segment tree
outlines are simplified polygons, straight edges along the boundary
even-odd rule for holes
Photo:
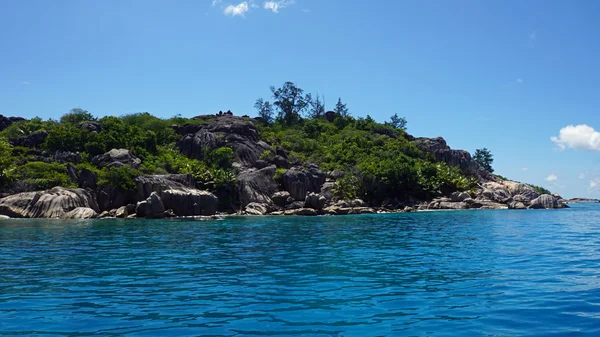
[[[483,168],[487,171],[491,173],[495,172],[494,171],[491,165],[492,165],[493,161],[493,156],[490,151],[486,148],[482,148],[484,149],[476,149],[476,150],[473,156],[474,160]]]
[[[265,123],[268,124],[272,123],[273,119],[273,109],[271,104],[269,101],[265,101],[261,98],[258,98],[254,106],[257,109],[259,118],[262,118]]]
[[[273,94],[274,101],[274,105],[278,107],[278,120],[287,125],[291,125],[297,122],[301,119],[301,115],[309,106],[311,99],[309,94],[303,96],[303,90],[299,88],[292,82],[286,82],[282,87],[277,89],[272,86],[270,88]]]
[[[338,101],[335,107],[334,111],[336,114],[337,115],[343,117],[347,117],[350,115],[347,107],[346,104],[342,103],[341,98],[338,98]]]
[[[384,123],[398,129],[406,130],[407,121],[406,118],[402,117],[399,117],[397,113],[390,118],[391,122],[387,123],[389,122]]]
[[[12,147],[10,143],[4,138],[0,138],[0,183],[4,184],[6,181],[6,176],[14,164],[14,159],[12,155]]]
[[[69,124],[76,125],[82,122],[95,120],[95,118],[86,110],[85,110],[78,108],[73,108],[69,112],[65,114],[60,118],[60,122],[64,124]]]
[[[325,112],[324,97],[321,101],[321,99],[318,93],[317,92],[316,99],[311,99],[310,104],[311,108],[309,112],[309,116],[310,118],[317,119],[323,116],[324,116]]]

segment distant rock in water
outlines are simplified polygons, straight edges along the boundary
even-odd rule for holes
[[[61,187],[55,187],[51,189],[43,191],[19,193],[0,199],[0,214],[16,218],[66,218],[68,214],[70,218],[74,218],[76,214],[89,216],[90,211],[78,211],[74,213],[69,214],[70,212],[77,208],[88,208],[97,213],[98,207],[95,196],[91,191],[83,189],[69,189]]]
[[[567,203],[580,203],[585,202],[600,203],[600,199],[588,198],[574,198],[570,199],[564,201]]]
[[[95,156],[92,160],[92,164],[101,167],[119,167],[127,165],[136,168],[140,166],[141,160],[130,153],[130,151],[126,149],[113,149],[101,155]]]

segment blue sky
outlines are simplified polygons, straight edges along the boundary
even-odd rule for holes
[[[496,172],[516,180],[542,185],[565,196],[600,196],[600,138],[599,89],[600,85],[599,2],[589,1],[363,1],[331,0],[255,1],[199,0],[193,1],[117,0],[88,1],[0,0],[0,115],[56,118],[76,106],[100,116],[147,111],[165,118],[177,114],[188,116],[230,109],[235,113],[254,115],[253,103],[259,97],[269,98],[269,87],[290,80],[309,92],[323,94],[330,108],[341,96],[355,116],[370,115],[381,122],[395,113],[408,118],[408,131],[415,136],[443,136],[452,147],[471,151],[485,146],[494,153]]]

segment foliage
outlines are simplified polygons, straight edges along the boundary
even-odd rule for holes
[[[320,97],[318,93],[317,92],[315,100],[311,98],[311,99],[309,103],[310,105],[310,109],[308,115],[309,118],[316,119],[320,118],[324,116],[325,112],[324,97],[322,100]]]
[[[257,110],[258,116],[267,124],[269,124],[273,122],[273,108],[270,102],[269,101],[265,101],[261,98],[258,98],[254,106]]]
[[[94,116],[86,110],[78,108],[73,108],[67,113],[60,117],[60,123],[63,124],[77,125],[82,122],[95,120]]]
[[[137,176],[141,175],[140,171],[129,166],[125,165],[126,166],[105,168],[100,171],[98,177],[98,185],[102,187],[110,187],[118,189],[125,191],[134,191],[136,187],[134,180]]]
[[[332,192],[333,192],[335,198],[339,200],[352,200],[358,198],[360,191],[360,182],[357,176],[353,173],[349,171],[346,171],[345,175],[341,178],[337,180],[334,184]]]
[[[8,141],[4,138],[0,136],[0,185],[4,186],[7,182],[7,174],[14,168],[13,148]]]
[[[260,155],[259,159],[262,160],[266,160],[272,157],[272,155],[273,155],[271,150],[266,150]]]
[[[38,162],[28,162],[13,171],[12,180],[17,181],[21,181],[30,186],[35,190],[43,190],[58,186],[69,187],[76,187],[75,182],[73,182],[67,174],[65,164]]]
[[[40,117],[36,117],[29,120],[25,120],[14,123],[9,126],[5,129],[0,132],[0,136],[8,139],[21,137],[29,135],[36,131],[43,130],[52,130],[58,123],[52,120],[43,121]]]
[[[473,158],[482,168],[491,173],[495,172],[494,171],[491,165],[492,165],[493,161],[493,156],[490,151],[486,148],[481,148],[483,149],[476,149],[475,154],[474,152]]]
[[[537,193],[542,194],[552,194],[552,192],[540,186],[533,185],[529,184]]]
[[[399,129],[406,130],[407,121],[406,118],[402,117],[399,117],[397,113],[390,117],[390,122],[385,124],[391,126],[394,128]]]
[[[274,104],[278,109],[278,115],[277,120],[289,126],[301,120],[301,115],[308,107],[311,101],[310,95],[303,95],[304,91],[291,82],[287,82],[280,88],[270,87],[274,100]]]
[[[277,168],[275,171],[274,176],[274,180],[279,183],[282,184],[283,182],[283,176],[287,169],[281,168]]]
[[[348,117],[350,116],[349,111],[346,104],[342,103],[341,97],[340,97],[335,107],[334,112],[335,112],[337,116],[344,117]]]

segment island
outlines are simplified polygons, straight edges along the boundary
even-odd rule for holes
[[[568,207],[567,201],[543,188],[506,179],[493,173],[491,155],[485,148],[473,156],[467,151],[450,148],[442,137],[432,138],[415,137],[406,132],[406,120],[394,114],[389,122],[379,123],[369,116],[353,118],[340,98],[334,110],[326,111],[319,99],[306,95],[290,81],[279,88],[272,88],[274,104],[259,98],[256,103],[258,117],[238,116],[230,111],[187,118],[179,115],[165,119],[142,113],[97,118],[84,109],[74,109],[56,120],[30,119],[0,116],[0,214],[4,217],[78,219],[115,217],[126,218],[203,217],[218,214],[273,215],[335,215],[449,209],[548,209]]]

